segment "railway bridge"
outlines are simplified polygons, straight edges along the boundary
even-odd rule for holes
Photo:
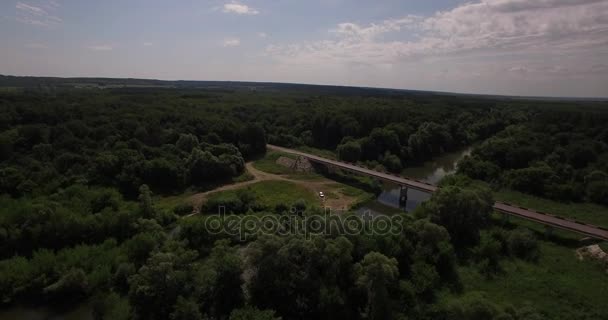
[[[557,216],[548,213],[544,213],[502,202],[496,202],[493,206],[494,210],[501,213],[518,217],[545,225],[549,228],[557,228],[570,231],[600,240],[608,241],[608,229],[601,227],[588,224],[578,221]],[[437,191],[439,187],[420,180],[412,179],[374,170],[359,166],[355,164],[334,160],[287,148],[271,145],[266,145],[270,149],[300,156],[305,158],[312,162],[335,167],[355,173],[373,177],[378,179],[396,184],[402,187],[400,201],[403,201],[404,196],[407,197],[407,188],[411,188],[417,190],[429,193]]]

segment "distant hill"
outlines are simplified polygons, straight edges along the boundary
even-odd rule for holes
[[[67,78],[0,75],[0,87],[36,89],[65,88],[92,88],[103,89],[126,88],[171,88],[194,89],[262,91],[268,92],[275,91],[286,91],[322,95],[329,94],[333,95],[386,96],[405,96],[421,99],[428,97],[466,97],[499,100],[511,99],[516,100],[572,101],[608,101],[608,98],[594,97],[587,98],[575,97],[510,96],[429,91],[400,89],[344,86],[287,83],[263,82],[220,81],[168,80],[123,78]]]

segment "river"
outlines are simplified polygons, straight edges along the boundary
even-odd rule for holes
[[[428,182],[432,184],[437,184],[443,177],[456,171],[458,162],[467,155],[471,153],[472,148],[468,148],[455,152],[447,153],[430,161],[426,162],[421,166],[407,168],[402,172],[402,176],[408,177]],[[398,208],[409,212],[416,208],[420,203],[430,199],[430,194],[418,190],[408,189],[407,200],[404,207],[399,203],[400,189],[398,185],[387,183],[383,183],[383,192],[373,201],[366,203],[356,211],[362,214],[367,211],[373,214],[383,214],[381,211],[383,207]]]

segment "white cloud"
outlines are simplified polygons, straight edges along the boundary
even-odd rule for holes
[[[145,42],[144,41],[143,46],[153,46],[153,43],[151,42]]]
[[[259,14],[259,11],[255,9],[244,4],[237,3],[235,2],[231,2],[233,3],[228,3],[224,4],[223,8],[223,12],[226,13],[232,13],[242,15],[255,15]]]
[[[47,3],[47,7],[56,8],[60,7],[60,6],[59,2],[58,2],[54,0],[48,0]]]
[[[264,32],[258,32],[257,35],[259,38],[267,38],[268,36],[268,34]]]
[[[383,21],[379,24],[375,24],[373,23],[368,26],[364,27],[354,23],[341,23],[334,29],[329,31],[350,40],[366,40],[368,41],[379,35],[390,32],[400,31],[403,29],[413,29],[417,22],[421,21],[421,17],[412,15],[407,16],[399,19],[391,19]]]
[[[238,38],[226,38],[225,40],[224,38],[222,45],[225,47],[235,47],[240,45],[240,39]]]
[[[111,51],[113,50],[113,46],[111,45],[95,45],[91,46],[87,46],[86,48],[93,51]]]
[[[39,7],[32,6],[21,2],[17,2],[16,7],[18,9],[33,15],[40,16],[44,16],[49,14],[46,11]]]
[[[556,52],[574,54],[586,52],[593,48],[608,48],[608,0],[484,0],[474,3],[467,3],[450,10],[439,12],[427,17],[409,16],[363,25],[352,22],[340,23],[327,34],[334,36],[324,40],[267,47],[267,54],[287,63],[312,64],[326,63],[391,64],[422,58],[478,54],[497,56],[511,53],[520,55],[527,54],[552,54]],[[408,30],[408,40],[383,40],[386,36],[391,35],[391,39],[400,39],[401,33]],[[411,34],[417,34],[415,38],[411,39]]]
[[[36,6],[32,5],[22,2],[17,2],[15,6],[17,13],[16,20],[22,23],[31,25],[48,27],[59,24],[64,21],[57,16],[54,15],[50,12],[54,12],[57,7],[60,5],[56,2],[52,0],[43,5],[46,9],[46,10],[41,6]]]

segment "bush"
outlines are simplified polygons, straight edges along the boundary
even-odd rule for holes
[[[599,204],[608,205],[608,181],[592,181],[587,187],[587,197],[592,201]]]
[[[496,274],[501,272],[502,270],[500,265],[500,261],[502,245],[499,240],[498,240],[491,235],[484,235],[481,239],[480,243],[473,251],[478,262],[478,266],[482,274],[489,278]]]
[[[184,203],[176,205],[173,209],[173,213],[179,216],[182,216],[190,214],[193,212],[194,208],[192,204]]]
[[[359,160],[361,156],[361,147],[359,143],[354,141],[350,141],[340,145],[337,148],[338,155],[339,159],[349,162],[355,162]]]
[[[511,232],[507,240],[509,249],[509,251],[512,255],[525,260],[532,261],[537,261],[540,255],[540,248],[536,238],[532,232],[527,229],[519,228]]]

